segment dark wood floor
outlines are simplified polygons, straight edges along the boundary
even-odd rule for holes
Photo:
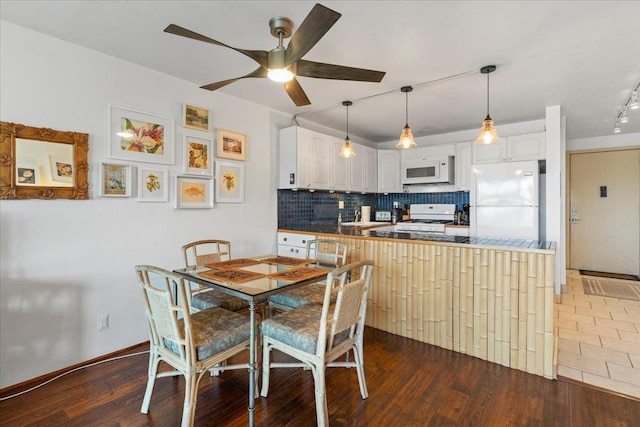
[[[330,424],[334,426],[434,426],[456,425],[469,426],[640,426],[640,402],[567,382],[549,380],[367,327],[365,349],[365,366],[369,395],[367,401],[360,398],[355,371],[338,368],[329,370],[327,377]],[[148,415],[140,414],[140,407],[145,387],[148,358],[146,354],[102,364],[75,372],[34,391],[0,403],[0,426],[176,426],[180,424],[184,392],[184,379],[164,378],[157,380]],[[301,370],[273,370],[269,397],[256,400],[256,426],[315,426],[314,386],[310,372]],[[229,371],[218,378],[206,376],[200,385],[196,413],[196,426],[243,426],[247,424],[247,395],[248,379],[245,371]],[[132,351],[146,350],[142,346]]]

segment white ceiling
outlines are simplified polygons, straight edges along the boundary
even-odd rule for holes
[[[500,133],[500,125],[544,118],[545,106],[561,105],[567,118],[567,139],[612,135],[613,125],[621,107],[640,80],[640,1],[327,1],[321,3],[343,15],[303,59],[387,71],[381,84],[298,78],[312,103],[309,107],[295,107],[280,84],[264,79],[243,79],[218,90],[335,129],[346,131],[344,99],[355,102],[349,111],[349,133],[378,143],[397,139],[405,122],[405,96],[399,89],[407,84],[415,87],[409,95],[409,122],[416,137],[479,128],[486,113],[486,76],[478,72],[483,65],[496,64],[498,69],[490,75],[490,112]],[[277,46],[277,40],[269,34],[268,20],[278,15],[293,19],[296,29],[316,2],[302,1],[0,1],[0,19],[181,78],[198,86],[243,75],[257,67],[251,59],[229,49],[162,32],[172,22],[236,48],[270,50]],[[640,109],[629,113],[630,121],[623,126],[623,133],[640,132]]]

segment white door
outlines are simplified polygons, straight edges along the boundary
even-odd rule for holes
[[[640,275],[640,148],[616,151],[570,154],[570,268],[614,273]]]

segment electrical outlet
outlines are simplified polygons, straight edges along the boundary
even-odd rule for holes
[[[344,201],[339,201],[339,209],[344,209]]]
[[[109,315],[107,314],[102,314],[97,316],[97,330],[100,331],[104,331],[109,329]]]

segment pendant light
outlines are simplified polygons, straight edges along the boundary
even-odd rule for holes
[[[346,118],[346,122],[347,134],[341,149],[339,156],[344,158],[355,157],[355,153],[351,144],[349,137],[349,122],[348,109],[353,103],[350,101],[343,101],[342,103],[346,108],[347,113]]]
[[[396,147],[400,149],[404,149],[415,148],[417,145],[414,140],[411,130],[408,124],[408,93],[412,91],[412,86],[405,86],[401,88],[401,91],[405,93],[406,101],[406,110],[405,108],[406,116],[406,123],[401,134],[400,139]]]
[[[481,128],[480,133],[478,137],[475,141],[475,143],[482,144],[490,144],[501,140],[497,133],[495,128],[494,123],[490,116],[489,111],[489,74],[496,70],[496,65],[489,65],[481,68],[480,72],[487,75],[487,115],[485,119]]]

